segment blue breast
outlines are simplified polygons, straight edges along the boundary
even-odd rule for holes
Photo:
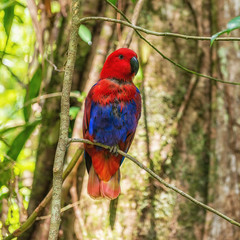
[[[122,109],[119,102],[115,102],[104,106],[94,102],[92,103],[91,108],[89,128],[89,133],[93,136],[96,141],[107,145],[112,146],[119,144],[120,141],[124,142],[126,139],[128,131],[135,131],[137,125],[137,121],[135,116],[136,112],[136,103],[132,100],[126,103]]]

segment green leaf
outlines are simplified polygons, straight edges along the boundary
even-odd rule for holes
[[[89,29],[84,25],[80,25],[78,32],[79,35],[82,40],[90,45],[92,44],[92,35]]]
[[[28,86],[28,88],[25,97],[24,101],[24,105],[25,105],[34,98],[37,97],[40,89],[42,77],[42,71],[40,65],[34,74]],[[29,105],[25,106],[23,111],[24,113],[24,117],[26,122],[30,120],[29,119],[31,112],[31,104],[27,104]]]
[[[39,119],[38,121],[32,122],[32,123],[27,125],[16,137],[13,141],[11,145],[11,147],[8,151],[7,154],[11,159],[16,160],[18,156],[25,144],[28,139],[34,130],[36,126],[40,123]]]
[[[116,6],[117,0],[109,0],[109,2],[110,2],[114,5]]]
[[[214,42],[216,38],[225,33],[229,33],[228,34],[232,31],[236,29],[239,29],[240,27],[240,16],[239,16],[237,17],[236,17],[230,20],[227,25],[227,29],[221,31],[215,34],[211,37],[210,45],[211,47]]]
[[[79,107],[73,106],[74,107],[70,107],[69,113],[70,117],[71,120],[75,119],[80,109]]]
[[[78,102],[82,102],[80,103],[84,102],[85,98],[86,98],[87,94],[86,92],[82,92],[78,98],[77,97]]]
[[[9,180],[12,176],[12,174],[14,166],[11,161],[10,159],[15,160],[17,160],[17,158],[19,154],[23,148],[26,142],[27,141],[37,125],[42,121],[39,120],[34,122],[33,122],[30,124],[26,124],[26,126],[16,137],[13,141],[10,148],[7,153],[8,158],[6,157],[5,157],[3,162],[0,162],[0,177],[1,175],[0,182],[0,186],[8,184]]]
[[[236,29],[240,28],[240,16],[236,17],[230,20],[227,25],[227,30],[228,28],[229,32]]]
[[[11,30],[11,29],[13,21],[14,15],[14,11],[15,5],[13,5],[9,7],[4,9],[5,14],[4,15],[3,23],[5,31],[7,35],[8,38]]]
[[[27,7],[23,4],[15,0],[0,0],[1,1],[0,4],[0,10],[3,10],[11,6],[16,5],[20,6],[24,8],[25,8]]]
[[[0,137],[6,133],[9,133],[7,132],[12,131],[16,129],[25,127],[31,124],[32,123],[24,123],[26,124],[21,124],[10,127],[4,127],[0,128]]]
[[[216,38],[223,34],[227,32],[227,30],[222,30],[224,31],[221,31],[217,33],[212,36],[210,42],[210,46],[212,46]]]
[[[0,10],[5,10],[5,9],[10,7],[11,6],[15,5],[16,4],[16,0],[10,0],[8,1],[2,1],[0,4]]]
[[[119,197],[118,197],[115,199],[110,201],[109,210],[109,221],[112,231],[114,228],[116,217],[118,202]]]

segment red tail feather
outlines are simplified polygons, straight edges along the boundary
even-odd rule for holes
[[[121,191],[120,186],[120,170],[119,170],[113,175],[109,181],[104,181],[100,180],[95,171],[92,165],[89,172],[88,187],[88,193],[92,198],[97,199],[103,197],[104,197],[111,200],[117,198]]]
[[[100,181],[95,171],[94,170],[93,166],[91,166],[89,173],[88,185],[87,190],[88,188],[88,193],[91,197],[95,199],[103,197],[101,196],[100,187]]]

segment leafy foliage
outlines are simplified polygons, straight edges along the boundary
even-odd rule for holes
[[[7,153],[7,156],[14,160],[16,160],[20,152],[28,139],[33,131],[34,131],[35,127],[41,122],[39,121],[34,121],[34,122],[26,126],[16,137],[13,141],[10,148]]]
[[[31,112],[31,106],[29,103],[33,98],[37,97],[40,89],[42,77],[42,72],[41,67],[38,67],[32,78],[30,82],[25,96],[24,103],[25,107],[24,108],[24,116],[26,123],[27,121],[28,123]]]
[[[10,31],[11,29],[14,16],[14,11],[15,5],[10,5],[10,6],[4,9],[5,14],[4,17],[4,23],[3,21],[4,25],[5,31],[8,37],[9,37]]]

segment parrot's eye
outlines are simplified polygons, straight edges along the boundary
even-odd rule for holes
[[[119,55],[119,59],[123,59],[124,58],[123,55]]]

